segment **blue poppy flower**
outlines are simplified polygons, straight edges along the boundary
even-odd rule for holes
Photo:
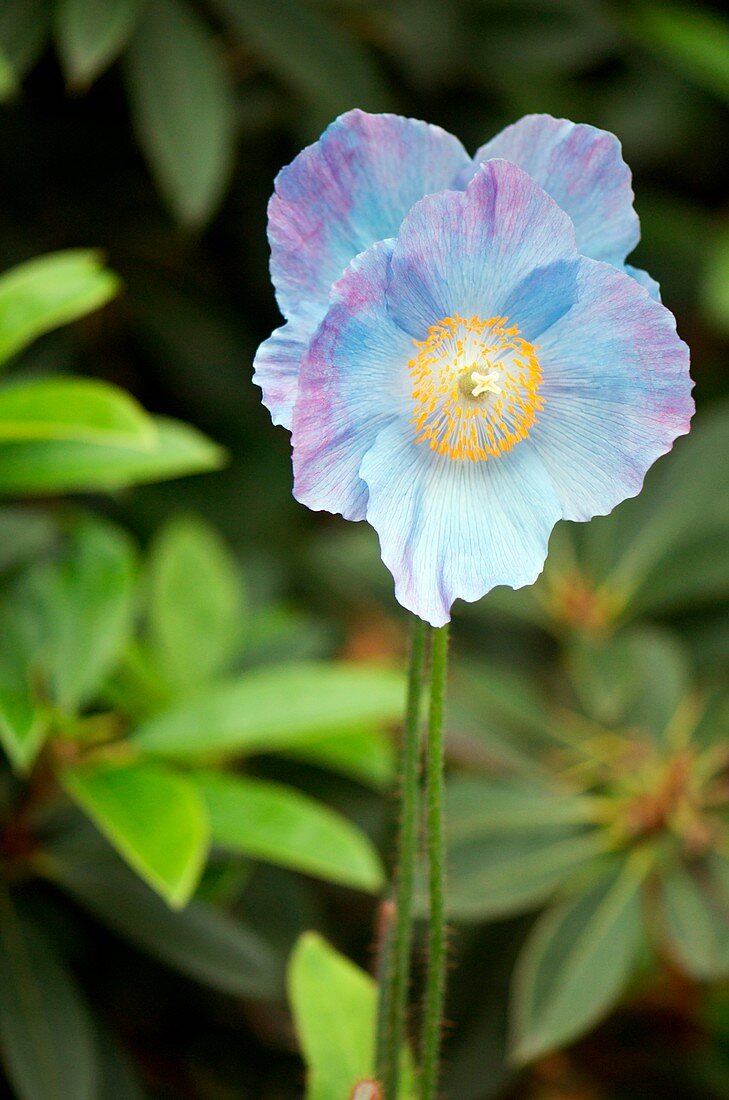
[[[275,420],[293,429],[295,497],[310,507],[369,521],[378,530],[383,560],[394,575],[397,600],[435,626],[447,622],[454,599],[476,600],[498,584],[518,587],[534,582],[544,564],[550,532],[558,519],[588,520],[638,492],[648,467],[688,429],[692,408],[687,350],[649,277],[624,265],[639,236],[629,175],[616,138],[602,131],[543,116],[530,116],[493,139],[471,162],[455,138],[422,122],[353,112],[342,117],[280,174],[269,210],[273,281],[288,323],[258,349],[255,376]]]

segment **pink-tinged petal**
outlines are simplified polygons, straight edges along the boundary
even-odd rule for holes
[[[624,267],[625,272],[637,281],[639,285],[646,289],[652,298],[657,302],[661,302],[661,296],[660,285],[647,271],[635,267],[626,263]]]
[[[635,280],[608,265],[580,257],[576,301],[570,310],[541,336],[539,355],[544,379],[539,393],[545,404],[527,442],[521,445],[534,450],[548,471],[567,519],[584,520],[610,512],[619,502],[640,492],[646,472],[656,459],[670,449],[676,437],[688,433],[694,406],[690,393],[693,384],[689,374],[689,350],[677,334],[672,313],[645,293]]]
[[[253,382],[262,389],[263,403],[269,410],[273,424],[290,429],[297,392],[300,366],[311,339],[311,332],[307,322],[297,318],[275,330],[271,336],[259,346],[254,361]]]
[[[640,238],[639,219],[633,207],[634,198],[630,170],[623,160],[620,142],[613,134],[588,125],[539,114],[526,116],[508,127],[478,150],[474,158],[474,167],[492,158],[505,158],[525,170],[570,216],[575,226],[578,250],[589,257],[621,266]],[[463,182],[470,176],[466,172]]]
[[[449,621],[451,605],[457,597],[473,603],[499,584],[518,588],[534,582],[544,566],[550,532],[562,511],[547,473],[533,451],[519,445],[503,457],[480,462],[457,462],[414,442],[410,427],[399,420],[383,430],[364,458],[360,473],[368,488],[367,519],[378,532],[383,560],[395,578],[395,597],[406,608],[437,627]]]
[[[447,191],[429,196],[415,205],[403,222],[392,257],[392,276],[388,290],[388,305],[396,322],[416,339],[423,339],[434,322],[453,315],[491,317],[505,313],[518,287],[538,269],[576,256],[574,229],[569,217],[524,171],[506,160],[491,160],[476,173],[465,192]],[[542,300],[539,313],[546,312]]]
[[[398,414],[411,416],[409,400],[410,384],[406,363],[413,353],[412,340],[393,323],[385,308],[385,293],[393,241],[382,241],[354,259],[332,293],[332,303],[302,363],[292,434],[295,497],[312,509],[340,513],[347,519],[364,519],[368,492],[358,473],[363,456],[381,430]]]
[[[356,255],[380,240],[393,237],[411,206],[425,195],[451,186],[470,159],[457,139],[440,128],[421,121],[388,114],[373,115],[354,109],[334,121],[317,142],[303,150],[277,177],[274,194],[269,205],[269,238],[272,252],[271,272],[280,307],[287,318],[304,309],[322,314],[327,307],[330,289]]]

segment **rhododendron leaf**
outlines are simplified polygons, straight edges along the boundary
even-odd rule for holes
[[[193,901],[182,910],[173,910],[120,860],[99,834],[75,820],[72,827],[53,835],[43,854],[43,863],[48,876],[101,922],[148,954],[199,982],[237,997],[271,997],[280,995],[282,983],[282,967],[268,940],[239,920],[202,902]]]
[[[26,441],[6,444],[0,448],[0,494],[44,494],[56,492],[111,491],[127,486],[216,469],[223,465],[226,453],[193,427],[167,418],[153,418],[156,436],[153,446],[131,447],[115,444],[72,441]]]
[[[603,852],[605,843],[598,831],[579,832],[566,826],[555,828],[521,829],[473,836],[449,846],[446,901],[449,914],[454,920],[471,921],[498,918],[534,909],[555,893],[564,882]]]
[[[640,3],[628,24],[643,42],[674,65],[697,83],[729,102],[729,26],[721,14],[700,6],[676,3],[671,0],[662,0],[661,3]]]
[[[116,445],[147,450],[154,449],[156,432],[153,421],[130,395],[107,383],[98,380],[68,378],[41,380],[12,385],[0,392],[0,444],[24,440],[85,442]]]
[[[96,762],[65,769],[60,776],[66,791],[91,819],[136,872],[174,908],[182,907],[189,899],[198,881],[207,852],[210,826],[202,799],[193,784],[186,778],[156,763],[148,762],[121,765],[110,762]]]
[[[245,4],[232,0],[214,0],[214,5],[240,37],[293,93],[302,97],[317,109],[322,119],[334,117],[354,104],[368,110],[381,110],[388,100],[380,74],[359,42],[316,9],[291,0],[248,0]],[[297,42],[295,51],[287,47],[291,40]]]
[[[56,35],[60,54],[68,81],[76,85],[84,85],[93,81],[118,55],[126,44],[144,4],[144,0],[115,0],[111,5],[105,0],[60,0],[56,13]]]
[[[574,688],[585,710],[600,723],[638,727],[660,739],[689,689],[689,671],[687,657],[681,645],[672,634],[655,627],[644,627],[626,630],[606,640],[576,637],[570,646],[568,657]]]
[[[173,757],[280,751],[318,740],[327,733],[346,736],[346,732],[397,721],[403,711],[404,683],[401,675],[388,669],[355,665],[300,662],[253,671],[204,690],[188,700],[173,706],[143,723],[132,735],[133,743],[144,752]]]
[[[384,878],[381,862],[371,842],[359,828],[328,807],[292,788],[258,779],[202,771],[192,777],[204,800],[210,818],[212,841],[234,851],[345,885],[373,892],[382,886]]]
[[[623,991],[632,971],[643,935],[640,889],[641,875],[628,864],[617,874],[610,874],[586,891],[550,909],[538,920],[526,942],[514,976],[512,1024],[512,1057],[519,1063],[528,1062],[574,1039],[607,1012]]]
[[[232,91],[211,32],[192,8],[179,0],[152,0],[143,12],[125,57],[127,82],[136,132],[162,195],[178,219],[187,225],[200,226],[211,216],[222,198],[231,168],[233,151],[233,112]]]
[[[159,531],[153,544],[148,566],[148,604],[147,615],[151,655],[155,667],[178,695],[187,694],[222,670],[232,655],[240,626],[242,611],[242,595],[239,571],[226,546],[215,530],[194,516],[180,516],[172,520]]]
[[[93,1023],[87,1007],[71,975],[51,942],[36,924],[30,921],[3,890],[0,894],[0,1036],[4,1066],[16,1096],[27,1100],[96,1100],[98,1072]]]
[[[713,862],[699,862],[691,868],[677,865],[670,869],[662,878],[660,893],[664,929],[672,953],[684,970],[694,977],[701,980],[725,978],[729,974],[729,874],[725,871],[726,881],[722,882],[720,858],[715,857]]]
[[[0,365],[37,337],[61,325],[81,317],[104,304],[116,294],[119,284],[117,277],[105,268],[97,252],[78,249],[48,254],[25,262],[0,274]]]
[[[118,658],[131,631],[136,569],[136,554],[130,538],[123,530],[101,521],[85,518],[74,527],[58,566],[41,569],[39,576],[43,629],[43,660],[55,702],[66,710],[76,710],[92,697],[102,679]]]
[[[316,933],[308,931],[299,940],[290,959],[288,974],[289,997],[299,1040],[307,1067],[306,1100],[341,1100],[350,1095],[358,1082],[372,1078],[374,1069],[377,987],[374,979],[337,951]],[[411,1061],[405,1050],[402,1059],[402,1077],[398,1100],[412,1100],[414,1084]]]

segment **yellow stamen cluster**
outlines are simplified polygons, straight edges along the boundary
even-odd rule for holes
[[[413,386],[412,395],[415,405],[414,422],[417,442],[428,441],[431,449],[452,459],[477,461],[502,455],[527,436],[544,402],[537,392],[543,378],[535,347],[520,336],[517,325],[508,326],[508,318],[501,316],[484,320],[477,316],[466,318],[455,315],[442,319],[430,327],[426,341],[413,341],[419,352],[408,364]]]

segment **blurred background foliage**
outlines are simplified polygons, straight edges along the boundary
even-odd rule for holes
[[[457,608],[449,733],[450,907],[453,924],[446,1085],[452,1100],[673,1100],[718,1100],[729,1095],[729,494],[729,211],[726,184],[729,25],[721,4],[572,0],[2,0],[0,17],[0,356],[6,369],[0,396],[0,727],[7,762],[1,775],[0,1044],[10,1094],[25,1100],[301,1097],[307,1058],[310,1098],[338,1100],[371,1069],[375,904],[393,822],[390,794],[405,631],[370,529],[300,509],[291,498],[288,439],[272,427],[249,380],[253,350],[278,322],[268,278],[264,212],[275,174],[337,114],[353,106],[411,114],[445,125],[473,149],[520,114],[542,110],[616,131],[632,168],[644,235],[635,260],[657,278],[692,353],[698,411],[694,430],[649,476],[644,494],[590,525],[559,525],[538,584]]]

